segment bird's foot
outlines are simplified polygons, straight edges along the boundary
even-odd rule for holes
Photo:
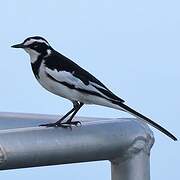
[[[57,127],[55,128],[59,127],[66,128],[71,128],[71,125],[70,124],[58,123],[50,123],[46,124],[42,124],[38,126],[51,127]]]
[[[79,121],[67,121],[65,122],[60,124],[65,125],[71,125],[69,126],[73,125],[76,126],[81,125],[81,122]]]

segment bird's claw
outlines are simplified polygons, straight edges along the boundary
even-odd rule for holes
[[[38,126],[52,127],[57,127],[68,128],[72,129],[72,125],[76,126],[77,128],[78,124],[81,125],[81,122],[80,121],[76,121],[70,122],[66,121],[68,122],[60,123],[54,123],[42,124]]]
[[[66,128],[71,128],[70,125],[66,125],[61,123],[57,124],[58,123],[51,123],[47,124],[42,124],[38,126],[51,127],[57,127],[55,128],[59,127]]]
[[[81,123],[80,121],[72,121],[68,122],[68,121],[60,124],[67,125],[71,125],[69,126],[73,125],[77,127],[77,126],[82,124]]]

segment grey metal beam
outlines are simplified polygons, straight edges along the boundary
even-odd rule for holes
[[[140,151],[140,152],[130,158],[126,159],[123,162],[121,158],[120,161],[118,158],[111,161],[111,172],[112,180],[149,180],[150,178],[150,170],[149,155],[146,151],[146,154],[144,151]]]
[[[8,169],[41,166],[91,161],[106,160],[110,160],[112,167],[112,180],[149,180],[150,176],[149,167],[149,158],[150,150],[153,144],[154,140],[152,132],[147,125],[134,119],[109,119],[87,118],[87,120],[82,120],[83,118],[77,119],[82,121],[82,122],[82,126],[71,128],[73,129],[53,128],[39,127],[36,125],[43,123],[57,120],[57,116],[22,114],[18,114],[0,113],[0,170]]]

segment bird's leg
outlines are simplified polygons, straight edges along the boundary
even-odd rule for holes
[[[73,125],[78,126],[76,125],[80,124],[82,123],[79,121],[73,121],[72,123],[72,120],[76,114],[84,104],[82,103],[80,103],[78,107],[77,107],[73,113],[67,121],[61,124],[67,125],[71,125],[69,126]]]
[[[79,102],[75,101],[73,103],[73,108],[65,115],[59,120],[56,122],[56,125],[63,124],[62,121],[68,116],[72,113],[74,114],[71,115],[75,114],[73,112],[74,112],[79,108],[80,104]]]
[[[73,103],[73,108],[62,117],[61,119],[54,123],[42,124],[38,126],[54,127],[61,126],[62,123],[61,122],[68,116],[73,112],[79,107],[79,103],[76,101],[74,102]],[[64,127],[63,124],[62,127]]]

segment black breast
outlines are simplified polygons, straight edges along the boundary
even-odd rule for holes
[[[39,79],[39,72],[40,66],[43,60],[43,57],[39,56],[37,60],[33,63],[31,63],[31,66],[34,74],[37,79]]]

